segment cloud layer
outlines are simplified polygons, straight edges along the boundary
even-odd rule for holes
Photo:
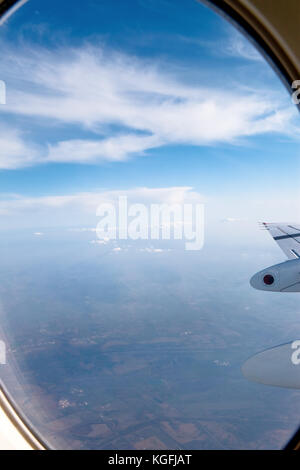
[[[179,187],[155,188],[142,187],[126,190],[121,189],[71,194],[72,195],[54,196],[28,197],[16,194],[3,195],[0,200],[0,210],[1,224],[2,228],[30,227],[77,226],[87,225],[95,228],[98,219],[96,215],[97,209],[100,204],[113,204],[117,209],[118,205],[119,197],[126,196],[129,204],[134,204],[138,203],[147,205],[154,204],[172,204],[195,203],[201,203],[205,200],[202,195],[195,191],[190,187]]]

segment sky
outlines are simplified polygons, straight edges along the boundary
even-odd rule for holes
[[[114,201],[120,193],[135,202],[181,202],[196,198],[207,205],[207,220],[228,222],[265,219],[272,221],[298,220],[299,194],[299,116],[279,78],[251,44],[226,21],[195,0],[144,0],[86,1],[84,12],[79,1],[45,1],[30,0],[0,27],[1,62],[0,77],[6,84],[6,104],[0,106],[0,212],[3,228],[94,224],[97,204],[103,201]]]

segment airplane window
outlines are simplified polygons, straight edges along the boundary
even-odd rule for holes
[[[215,12],[195,0],[88,0],[84,1],[29,0],[0,26],[0,114],[0,377],[6,391],[35,431],[50,448],[65,449],[277,449],[284,446],[298,426],[300,413],[298,355],[300,337],[298,261],[299,165],[299,117],[296,108],[276,74],[248,40]],[[282,351],[293,359],[288,372],[296,378],[288,381],[278,359]]]

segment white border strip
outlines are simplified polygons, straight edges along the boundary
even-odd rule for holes
[[[0,390],[0,450],[32,450],[36,449],[43,450],[42,446],[31,433],[16,412],[7,399],[2,390]]]

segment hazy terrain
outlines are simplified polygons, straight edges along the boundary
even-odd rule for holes
[[[299,392],[248,383],[239,370],[246,359],[260,350],[300,337],[298,296],[271,294],[252,290],[247,281],[253,272],[275,261],[280,252],[270,238],[270,249],[267,253],[258,243],[231,247],[225,243],[207,243],[201,252],[185,252],[180,244],[156,242],[162,251],[155,251],[153,243],[123,241],[114,252],[115,242],[100,245],[93,242],[94,233],[63,229],[38,236],[29,233],[1,234],[1,319],[8,339],[8,364],[0,369],[18,402],[39,431],[54,446],[80,448],[119,449],[154,449],[279,448],[284,444],[298,424],[300,407]],[[9,368],[21,369],[18,387],[10,375]]]

